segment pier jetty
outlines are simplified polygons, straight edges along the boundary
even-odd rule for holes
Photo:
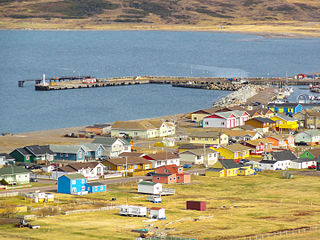
[[[81,76],[77,77],[48,78],[44,81],[40,79],[28,80],[23,80],[18,82],[19,87],[23,86],[24,82],[31,81],[35,81],[35,90],[45,91],[56,90],[78,89],[83,88],[105,87],[144,84],[170,84],[174,87],[195,88],[217,90],[228,90],[235,91],[241,88],[246,83],[250,83],[250,85],[304,85],[317,84],[320,79],[308,79],[286,78],[251,78],[239,79],[231,78],[209,77],[188,77],[166,76],[141,76],[110,78],[97,78],[89,76]]]

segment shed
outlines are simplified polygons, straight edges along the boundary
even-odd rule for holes
[[[165,214],[165,209],[163,208],[153,207],[149,209],[149,218],[158,219],[166,219]]]
[[[206,210],[206,202],[204,201],[188,201],[187,200],[186,205],[187,210],[191,210],[204,211]]]
[[[145,181],[140,181],[138,184],[138,192],[141,193],[152,194],[157,195],[161,194],[162,190],[162,184],[160,183]]]
[[[86,189],[89,193],[104,192],[107,190],[106,186],[107,185],[99,182],[91,182],[86,184]]]

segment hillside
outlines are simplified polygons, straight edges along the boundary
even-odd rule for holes
[[[255,32],[254,31],[268,32],[267,29],[274,28],[271,32],[304,34],[309,35],[318,35],[320,23],[320,1],[315,0],[232,0],[117,0],[0,0],[0,28],[63,29],[141,29],[206,30],[223,30]]]

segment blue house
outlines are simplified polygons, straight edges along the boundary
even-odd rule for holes
[[[86,151],[85,151],[84,147],[83,147],[79,145],[49,145],[50,150],[54,152],[56,154],[55,159],[60,160],[82,161],[85,160],[85,155]]]
[[[59,193],[74,194],[78,194],[86,191],[86,185],[87,181],[85,177],[83,175],[76,173],[72,173],[74,174],[67,174],[62,176],[58,178],[58,188],[57,192]]]
[[[287,115],[292,115],[299,112],[303,110],[303,108],[301,104],[297,103],[283,103],[279,104],[275,103],[272,103],[268,104],[267,108],[271,110],[276,113],[285,113]]]
[[[86,189],[89,193],[104,192],[106,191],[106,185],[98,182],[90,182],[92,183],[87,183],[86,185]]]
[[[91,159],[98,159],[102,157],[103,157],[104,149],[104,148],[102,144],[94,143],[84,143],[80,145],[85,151],[85,157]]]

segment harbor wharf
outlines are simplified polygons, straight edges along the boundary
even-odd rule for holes
[[[237,90],[245,83],[249,83],[253,85],[308,85],[317,83],[320,79],[307,79],[285,78],[245,78],[241,79],[213,77],[186,77],[164,76],[136,76],[98,79],[88,76],[80,76],[78,77],[72,77],[50,78],[45,81],[35,80],[24,80],[19,82],[19,86],[24,84],[20,82],[29,81],[35,81],[35,90],[45,91],[56,90],[78,89],[83,88],[107,87],[114,86],[132,85],[141,84],[170,84],[175,87],[199,88],[203,89],[222,90],[229,90],[233,91]]]

